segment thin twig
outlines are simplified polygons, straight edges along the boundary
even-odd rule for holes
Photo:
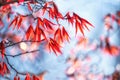
[[[30,41],[26,40],[24,41],[20,41],[7,46],[5,48],[13,46],[19,44],[23,42],[33,42],[40,43],[42,41]]]
[[[27,54],[32,53],[39,51],[41,50],[33,50],[31,51],[27,51],[23,53],[19,53],[15,55],[8,55],[6,54],[5,56],[15,57]]]
[[[17,71],[11,64],[9,61],[9,60],[6,55],[5,57],[8,64],[11,68],[12,69],[18,74],[25,75],[26,75],[26,73],[22,73]]]

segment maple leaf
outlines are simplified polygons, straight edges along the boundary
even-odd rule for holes
[[[112,46],[106,46],[104,49],[104,51],[114,56],[117,56],[119,52],[120,49],[116,46],[110,45]]]
[[[54,8],[54,12],[56,15],[59,11],[58,10],[58,8],[54,2],[52,3]]]
[[[32,25],[31,24],[27,30],[25,36],[26,34],[26,38],[28,41],[29,38],[33,40],[34,41],[41,41],[41,35],[43,37],[42,40],[46,40],[47,39],[45,34],[41,28],[40,29],[39,24],[37,24],[36,27],[35,32]]]
[[[79,28],[80,31],[83,35],[84,36],[83,26],[81,24],[77,19],[75,24],[76,28],[76,35]]]
[[[61,29],[59,27],[55,32],[54,37],[55,41],[56,39],[58,43],[63,42],[63,37],[62,36]]]
[[[10,72],[6,64],[6,63],[3,62],[3,69],[5,74],[9,74]]]
[[[0,73],[3,77],[5,74],[9,74],[10,72],[6,64],[7,63],[1,62],[0,63]]]
[[[48,44],[49,50],[53,50],[56,55],[58,54],[56,53],[60,53],[61,54],[62,53],[60,49],[61,46],[53,39],[51,37]]]
[[[18,22],[18,26],[17,24],[18,27],[17,28],[19,29],[22,23],[23,17],[21,15],[20,18]]]
[[[44,76],[47,72],[48,71],[44,71],[38,75],[39,79],[40,80],[44,80]]]
[[[10,28],[13,24],[14,27],[12,28],[15,29],[17,25],[17,29],[19,29],[21,25],[23,20],[23,16],[21,16],[17,17],[19,16],[15,17],[12,21],[9,26]]]
[[[33,75],[32,78],[32,80],[39,80],[39,78],[37,76]]]
[[[86,20],[82,18],[81,19],[81,25],[84,26],[89,30],[87,26],[88,25],[92,26],[93,27],[94,27],[91,23]]]
[[[62,29],[62,30],[59,28],[56,30],[54,35],[54,39],[57,40],[58,44],[59,43],[63,42],[63,40],[67,40],[69,42],[70,37],[69,36],[67,32],[63,26]]]
[[[39,27],[37,26],[36,25],[35,34],[35,41],[38,41],[36,40],[40,41],[41,39],[41,32]]]
[[[47,3],[43,6],[42,10],[43,14],[41,15],[44,15],[46,10],[47,10],[47,8],[50,2],[45,2]]]
[[[70,37],[64,27],[62,28],[62,32],[63,38],[64,38],[69,42]]]
[[[54,14],[54,18],[55,16],[57,23],[59,18],[63,19],[63,15],[58,11],[58,8],[54,2],[53,3],[53,13],[51,14]]]
[[[34,38],[35,35],[34,30],[32,26],[31,24],[26,32],[26,39],[28,40],[30,37],[31,35],[31,38]]]
[[[55,17],[54,13],[53,8],[49,8],[49,17],[53,19],[55,18]]]
[[[68,22],[72,24],[73,26],[74,21],[74,17],[71,17],[69,12],[64,16],[67,18]]]
[[[58,11],[57,18],[64,19],[63,15],[59,12]]]
[[[48,20],[44,18],[43,21],[43,22],[47,29],[53,30],[52,25],[56,25],[55,24]]]
[[[2,57],[3,60],[5,53],[5,47],[3,41],[1,41],[0,44],[0,50]]]
[[[25,79],[26,80],[31,80],[30,76],[27,72]]]
[[[30,3],[27,3],[28,8],[30,11],[34,11],[33,10],[31,6]]]
[[[18,21],[18,17],[15,17],[10,24],[9,27],[14,24],[14,27],[13,30],[16,26]]]
[[[47,39],[45,34],[41,28],[37,26],[36,25],[35,34],[35,41],[41,41],[41,36],[45,37],[42,39],[46,40]]]
[[[38,17],[37,22],[38,27],[39,26],[43,26],[44,28],[44,24],[41,18]]]
[[[63,15],[59,12],[57,7],[55,3],[52,1],[51,1],[48,3],[53,5],[53,7],[50,7],[48,13],[49,11],[49,17],[53,19],[55,18],[58,23],[58,19],[63,19]]]
[[[106,44],[104,48],[103,46],[103,49],[105,52],[114,56],[117,56],[119,52],[120,49],[116,46],[110,44],[109,38],[107,37],[105,38],[105,42]]]
[[[0,63],[0,75],[4,76],[3,67],[3,63],[1,61]]]
[[[20,77],[19,76],[15,76],[14,79],[15,80],[20,80]]]
[[[43,35],[43,40],[47,40],[47,38],[44,32],[43,31],[42,29],[41,32],[42,37]]]
[[[91,23],[84,19],[80,17],[75,13],[73,13],[73,17],[75,18],[76,24],[75,22],[76,30],[76,34],[79,28],[80,31],[83,35],[84,37],[84,30],[83,32],[84,27],[88,30],[89,30],[87,25],[89,25],[93,27],[94,27]]]

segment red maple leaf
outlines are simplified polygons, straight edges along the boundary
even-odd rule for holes
[[[94,27],[91,23],[77,15],[76,13],[73,13],[73,17],[75,18],[76,24],[75,22],[76,30],[76,34],[79,28],[80,31],[83,35],[84,37],[84,33],[83,29],[86,28],[88,30],[89,30],[87,25]]]
[[[62,36],[61,29],[59,28],[55,31],[54,38],[58,43],[64,42],[63,41],[63,37]]]
[[[20,77],[19,76],[15,76],[14,79],[15,80],[20,80]]]
[[[7,63],[1,62],[0,63],[0,75],[4,76],[5,74],[9,74],[10,72],[6,64]]]
[[[74,21],[74,17],[71,17],[69,12],[64,16],[67,18],[68,22],[72,24],[73,26]]]
[[[9,26],[10,28],[13,24],[14,26],[13,28],[14,30],[18,22],[18,17],[15,17],[12,21]]]
[[[32,78],[32,80],[39,80],[39,78],[37,76],[33,75]]]
[[[63,39],[67,40],[69,42],[70,37],[64,27],[63,26],[62,31]]]
[[[2,56],[3,59],[5,55],[5,47],[3,41],[1,41],[0,44],[0,52]]]
[[[56,53],[60,53],[61,54],[62,53],[60,49],[61,46],[53,39],[51,37],[48,44],[49,50],[53,50],[56,55],[58,54]]]
[[[106,45],[105,46],[103,49],[105,52],[114,56],[117,56],[120,50],[119,47],[115,46],[116,45],[111,45],[108,37],[106,37],[105,40]]]
[[[84,36],[83,26],[81,24],[77,19],[75,24],[76,30],[76,35],[78,31],[78,28],[83,35]]]
[[[37,26],[36,25],[35,34],[35,41],[41,41],[41,37],[43,37],[42,40],[44,39],[45,41],[47,39],[45,34],[41,28]]]
[[[31,80],[30,76],[27,72],[25,79],[26,80]]]
[[[44,24],[41,18],[38,17],[37,22],[38,27],[39,26],[43,26],[44,28]]]
[[[4,76],[2,75],[4,75],[3,68],[3,64],[4,63],[0,62],[0,75]]]
[[[31,6],[30,3],[27,3],[28,8],[30,11],[34,11],[33,10]]]
[[[22,23],[23,19],[23,18],[24,17],[20,16],[17,26],[18,30],[19,29]]]
[[[52,25],[56,25],[55,24],[48,20],[44,18],[43,20],[44,24],[46,27],[46,29],[53,30]]]
[[[35,35],[34,30],[31,24],[26,32],[26,37],[27,41],[30,37],[33,38],[34,38]]]

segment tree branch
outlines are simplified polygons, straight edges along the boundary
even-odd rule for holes
[[[14,43],[5,47],[5,48],[13,46],[19,44],[23,42],[35,42],[39,43],[44,40],[38,41],[32,41],[24,40],[26,41],[22,41]]]
[[[25,75],[28,73],[20,72],[12,66],[10,62],[9,61],[8,57],[6,56],[15,57],[26,54],[36,52],[41,50],[35,50],[31,51],[27,52],[29,51],[27,51],[23,53],[20,53],[16,55],[6,55],[5,53],[5,58],[7,63],[10,67],[12,69],[17,73],[15,74]],[[31,73],[27,72],[32,75],[34,73]]]
[[[5,54],[5,56],[15,57],[23,55],[30,53],[33,53],[41,50],[33,50],[31,51],[27,51],[23,53],[19,53],[15,55],[9,55]]]
[[[8,57],[7,59],[7,55],[6,57],[5,55],[6,61],[11,68],[12,69],[18,74],[25,75],[26,75],[26,73],[22,73],[17,71],[10,63]]]

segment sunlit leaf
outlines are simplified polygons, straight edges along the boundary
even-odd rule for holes
[[[10,72],[6,64],[6,63],[3,62],[3,69],[5,74],[9,74]]]
[[[21,25],[23,20],[22,16],[21,16],[18,22],[18,26],[17,24],[18,27],[17,28],[19,29]]]
[[[26,32],[26,37],[27,41],[30,37],[34,38],[35,32],[34,34],[34,30],[31,24]]]
[[[3,75],[10,74],[10,72],[5,62],[0,62],[0,75],[5,76]]]
[[[0,62],[0,75],[4,76],[3,64],[4,63]]]
[[[43,22],[44,22],[45,27],[46,25],[46,29],[48,29],[53,30],[52,25],[56,25],[55,24],[48,20],[44,18]]]
[[[27,3],[28,8],[30,11],[34,11],[33,10],[31,6],[30,3]]]
[[[78,15],[75,13],[73,13],[73,17],[75,18],[76,22],[75,24],[76,28],[76,34],[78,30],[78,27],[80,31],[83,35],[84,37],[84,33],[83,29],[86,28],[88,31],[89,29],[87,25],[94,27],[91,23],[86,20],[82,18]]]
[[[16,26],[17,25],[18,17],[15,17],[10,24],[9,27],[13,25],[14,27],[13,29],[15,29]],[[14,24],[14,25],[13,24]]]
[[[35,41],[40,41],[41,39],[41,29],[37,26],[36,25],[35,34]]]
[[[64,27],[63,26],[62,31],[63,38],[69,42],[70,37]]]
[[[50,40],[48,44],[50,50],[53,50],[56,55],[58,54],[56,53],[60,53],[61,54],[62,53],[60,49],[61,46],[54,40],[51,38],[50,39]]]
[[[68,22],[72,24],[73,26],[74,21],[74,17],[71,17],[69,12],[64,16],[67,18]]]
[[[31,80],[30,76],[27,72],[25,79],[26,80]]]
[[[75,24],[76,28],[76,34],[79,28],[80,31],[83,35],[84,36],[83,26],[81,24],[77,19]]]
[[[20,77],[19,76],[15,76],[14,79],[15,80],[20,80]]]
[[[62,36],[61,29],[59,28],[55,31],[54,38],[58,43],[64,42],[63,41],[63,37]]]
[[[33,75],[32,78],[32,80],[40,80],[37,76]]]
[[[38,17],[37,24],[39,26],[43,26],[44,28],[44,25],[42,19]]]

